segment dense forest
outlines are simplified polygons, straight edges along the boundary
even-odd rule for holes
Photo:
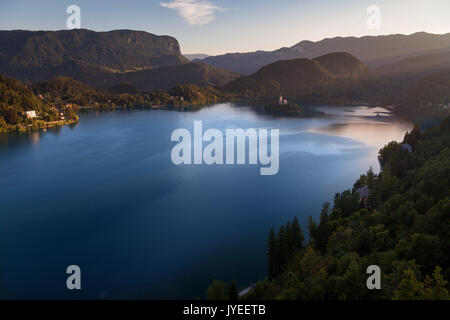
[[[229,97],[217,89],[209,86],[201,87],[192,84],[177,86],[167,91],[158,90],[149,92],[139,92],[130,84],[125,83],[116,85],[108,90],[98,89],[70,78],[64,77],[53,78],[47,82],[30,85],[26,85],[17,80],[5,77],[0,75],[0,132],[26,132],[30,130],[42,129],[51,126],[75,123],[79,120],[76,112],[82,108],[98,109],[105,110],[142,108],[146,109],[161,108],[188,109],[210,104],[226,101]],[[26,116],[26,111],[35,111],[36,117],[30,118]]]
[[[378,153],[383,170],[377,175],[371,169],[355,182],[353,189],[335,194],[333,206],[325,202],[318,222],[310,216],[308,228],[309,240],[306,244],[297,219],[279,228],[278,232],[270,230],[268,240],[268,271],[266,279],[256,284],[240,299],[449,299],[450,259],[450,116],[438,126],[423,132],[417,127],[405,135],[403,143],[391,142]],[[216,281],[209,287],[206,297],[210,299],[227,299],[232,298],[228,292],[230,286],[226,282]],[[378,265],[381,270],[381,290],[368,290],[366,286],[367,275],[366,270],[369,265]]]
[[[78,117],[73,109],[65,107],[57,108],[38,96],[34,94],[32,90],[18,81],[0,75],[0,133],[9,132],[26,132],[32,130],[43,129],[51,126],[75,123],[78,121]],[[34,111],[37,117],[31,118],[27,117],[26,111]]]
[[[264,67],[252,75],[240,77],[224,86],[222,90],[243,100],[262,99],[271,100],[280,95],[286,95],[296,102],[302,105],[316,105],[320,104],[335,105],[347,105],[360,101],[378,103],[389,91],[388,83],[372,75],[368,68],[357,58],[346,52],[329,53],[314,59],[305,59],[283,60],[275,62]]]
[[[434,119],[441,119],[450,114],[450,69],[426,76],[415,82],[405,90],[402,93],[394,95],[390,100],[395,107],[396,112],[409,118],[414,121],[419,121],[425,118]]]
[[[0,73],[28,83],[44,82],[58,76],[70,77],[95,87],[105,89],[122,82],[130,82],[141,91],[160,90],[168,90],[177,85],[181,85],[190,83],[202,86],[215,85],[222,85],[237,78],[239,74],[231,71],[220,69],[204,63],[191,63],[181,54],[179,42],[174,38],[169,36],[160,36],[141,31],[125,30],[117,30],[106,32],[98,32],[81,29],[55,31],[26,31],[20,30],[0,31]]]
[[[75,109],[84,107],[105,109],[126,108],[138,108],[171,107],[176,108],[196,106],[219,102],[226,99],[225,95],[213,87],[201,87],[189,84],[175,87],[167,91],[158,90],[147,92],[140,92],[129,83],[120,83],[106,90],[97,89],[91,86],[67,77],[57,77],[43,83],[36,84],[31,86],[35,93],[42,95],[45,99],[53,104],[71,104]]]

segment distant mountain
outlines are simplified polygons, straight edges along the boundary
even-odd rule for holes
[[[355,57],[348,53],[341,52],[328,54],[314,59],[303,59],[281,60],[264,67],[254,74],[242,77],[227,84],[224,90],[243,98],[260,99],[274,98],[278,95],[286,95],[299,101],[314,103],[335,100],[342,100],[363,98],[365,91],[361,90],[365,83],[371,81],[370,73],[366,66]]]
[[[389,65],[382,66],[374,70],[374,73],[382,77],[397,80],[404,80],[410,82],[417,80],[422,77],[429,74],[435,73],[444,69],[450,69],[450,51],[445,52],[418,56],[404,59]]]
[[[450,115],[450,69],[445,71],[439,72],[422,78],[414,83],[405,90],[402,94],[398,94],[393,97],[393,102],[396,112],[407,116],[415,120],[419,120],[425,118],[443,118]]]
[[[169,89],[175,86],[190,83],[198,85],[222,85],[238,77],[236,73],[216,68],[209,65],[189,62],[181,53],[177,40],[168,36],[158,36],[140,31],[120,30],[108,32],[96,32],[88,30],[67,30],[65,31],[0,31],[0,73],[31,83],[44,82],[56,77],[69,77],[98,88],[109,88],[120,84],[127,83],[139,90]]]
[[[184,54],[184,58],[185,56],[189,61],[198,60],[202,60],[210,56],[206,54]]]
[[[208,57],[202,60],[202,62],[221,68],[247,75],[255,72],[264,66],[279,60],[305,58],[309,59],[329,53],[347,51],[362,61],[369,67],[376,67],[387,64],[390,64],[409,57],[434,53],[438,53],[444,51],[450,51],[450,33],[440,35],[421,32],[410,35],[405,35],[367,36],[359,38],[353,37],[339,37],[321,40],[317,42],[309,41],[303,41],[291,47],[283,48],[273,51],[260,51],[245,53],[230,53],[222,55]]]
[[[213,67],[209,65],[201,63],[189,63],[181,65],[170,66],[134,72],[110,74],[104,79],[99,79],[98,83],[102,82],[104,87],[110,87],[116,84],[125,82],[130,84],[140,91],[157,90],[157,89],[166,90],[178,85],[191,84],[202,86],[221,86],[241,76],[237,73]]]
[[[89,66],[95,66],[107,71],[120,72],[187,63],[187,59],[182,56],[178,42],[175,38],[167,36],[159,36],[140,31],[120,30],[105,32],[98,32],[80,29],[76,30],[50,31],[0,31],[0,73],[22,78],[26,78],[27,73],[34,70],[41,70],[45,72],[50,72],[68,64],[76,62]]]
[[[190,84],[201,86],[221,86],[233,80],[237,79],[240,75],[229,71],[216,68],[206,64],[198,63],[188,63],[180,65],[163,67],[139,71],[118,73],[106,72],[100,68],[74,64],[69,65],[61,71],[62,78],[69,77],[100,89],[112,89],[113,93],[121,91],[131,93],[138,91],[167,90],[179,85]],[[123,88],[126,83],[128,89]],[[62,79],[59,75],[56,79]]]

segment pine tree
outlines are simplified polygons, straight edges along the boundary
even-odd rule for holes
[[[292,228],[290,222],[288,222],[287,221],[285,229],[286,239],[285,250],[287,251],[285,252],[287,261],[291,261],[292,259],[294,250],[293,249],[293,239]]]
[[[278,255],[278,261],[277,270],[280,274],[289,261],[289,241],[287,232],[285,226],[281,226],[278,232],[278,252],[277,257]]]
[[[320,222],[315,232],[315,243],[318,249],[323,253],[326,251],[326,247],[329,239],[333,231],[333,229],[332,225],[330,225],[329,221],[330,217],[329,215],[330,207],[330,203],[326,202],[323,205],[322,211],[320,217]]]
[[[236,280],[232,280],[231,284],[228,291],[228,296],[230,300],[238,300],[238,290],[237,285],[235,281]]]
[[[370,168],[367,172],[367,185],[368,187],[372,192],[375,188],[375,175],[371,166]]]
[[[424,284],[426,288],[425,293],[426,291],[426,299],[431,300],[449,300],[450,296],[446,286],[448,282],[446,281],[441,273],[442,269],[437,265],[433,272],[431,278],[428,274],[424,280]]]
[[[421,131],[420,126],[416,125],[415,125],[413,129],[409,132],[406,133],[404,139],[404,143],[407,143],[411,145],[413,149],[414,149],[417,143],[421,136]]]
[[[290,228],[290,236],[292,248],[292,251],[295,255],[295,251],[296,252],[303,247],[304,239],[304,237],[302,231],[300,227],[299,222],[297,217],[294,217],[293,221]]]
[[[328,202],[324,202],[320,216],[320,223],[325,222],[328,220],[330,209],[330,203]]]
[[[308,219],[308,229],[310,241],[314,239],[315,235],[315,232],[317,228],[317,226],[311,214]]]
[[[376,208],[378,204],[378,200],[377,183],[377,177],[374,173],[372,167],[370,167],[370,168],[367,172],[367,186],[369,189],[370,194],[369,195],[368,200],[368,204],[369,208]]]
[[[413,270],[409,268],[403,272],[405,278],[401,282],[396,290],[395,289],[393,300],[414,300],[423,299],[424,295],[424,287],[423,283],[418,280],[417,279]]]
[[[269,280],[272,280],[275,276],[276,278],[277,268],[277,241],[275,233],[273,228],[271,228],[270,231],[268,241],[268,276]]]

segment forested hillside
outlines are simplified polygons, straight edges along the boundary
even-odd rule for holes
[[[376,175],[371,169],[359,178],[352,189],[335,195],[334,204],[325,203],[318,222],[310,217],[308,227],[309,241],[305,244],[303,232],[299,228],[297,219],[280,228],[277,233],[272,228],[268,240],[268,274],[266,280],[257,283],[242,299],[450,299],[448,283],[450,279],[450,117],[444,120],[440,126],[423,132],[417,127],[405,136],[403,144],[392,142],[379,151],[379,159],[383,166],[382,172]],[[369,265],[378,265],[381,269],[381,290],[368,290],[366,286],[367,275],[366,270]],[[215,298],[214,292],[227,285],[217,281],[210,288],[206,297]]]
[[[281,95],[285,96],[302,104],[330,104],[343,105],[357,100],[368,101],[375,100],[384,94],[387,89],[384,83],[372,76],[366,66],[351,54],[344,52],[337,52],[318,57],[314,59],[298,59],[278,61],[262,68],[257,72],[248,76],[243,76],[226,85],[223,90],[241,99],[266,99],[271,100]]]
[[[0,74],[15,78],[28,83],[46,82],[55,77],[69,77],[95,87],[104,89],[125,82],[129,82],[140,91],[159,90],[167,90],[178,85],[193,84],[203,86],[221,86],[237,78],[239,74],[200,63],[189,63],[188,59],[181,55],[179,43],[175,38],[167,36],[159,36],[145,32],[129,30],[116,30],[108,32],[98,32],[81,29],[53,31],[0,31]]]
[[[0,74],[0,133],[14,131],[26,131],[32,129],[48,127],[48,123],[61,124],[78,121],[78,116],[71,110],[65,108],[61,110],[54,108],[47,102],[35,95],[29,87],[16,80],[4,77]],[[26,114],[27,111],[34,111],[36,114],[36,118],[29,119]],[[64,115],[64,121],[61,121],[61,111]]]
[[[248,75],[254,73],[262,67],[270,64],[276,61],[283,60],[305,58],[311,59],[323,55],[334,52],[348,52],[355,56],[367,65],[371,67],[376,67],[393,63],[400,60],[410,57],[436,53],[450,50],[450,34],[433,34],[420,32],[409,35],[396,34],[392,35],[353,37],[341,37],[327,38],[316,42],[306,40],[298,43],[290,47],[281,48],[274,51],[259,51],[244,53],[229,53],[222,55],[206,57],[200,61],[216,67],[225,69]]]
[[[101,90],[67,77],[58,77],[45,82],[32,85],[31,87],[37,95],[42,95],[44,99],[54,105],[71,104],[74,108],[85,107],[113,109],[116,108],[141,108],[164,107],[187,107],[203,105],[210,103],[215,103],[227,99],[220,91],[210,86],[200,87],[192,84],[176,86],[166,91],[160,90],[138,93],[131,84],[123,83],[108,90]]]
[[[120,88],[113,88],[112,92],[105,90],[101,90],[67,77],[56,77],[48,81],[28,86],[23,84],[19,81],[0,75],[0,132],[26,132],[32,129],[43,129],[49,126],[66,124],[79,121],[75,111],[84,107],[89,108],[111,110],[118,108],[122,109],[145,108],[191,108],[225,101],[229,98],[218,90],[210,86],[200,87],[192,84],[176,86],[167,91],[159,90],[141,93],[118,93],[113,91],[125,88],[129,91],[133,91],[133,87],[127,84],[122,84]],[[27,116],[26,111],[34,111],[36,115],[31,118]]]
[[[89,65],[119,71],[138,70],[144,68],[151,68],[185,63],[188,61],[181,54],[178,42],[175,38],[167,36],[159,36],[145,32],[128,30],[118,30],[107,32],[98,32],[81,29],[53,31],[0,31],[0,73],[25,76],[27,71],[39,69],[48,70],[76,61]]]
[[[414,121],[418,122],[424,119],[441,119],[449,115],[450,115],[450,71],[447,70],[424,77],[415,82],[404,91],[393,95],[390,102],[394,105],[396,112],[413,120]]]

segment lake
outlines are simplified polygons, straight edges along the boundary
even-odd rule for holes
[[[237,107],[230,104],[218,104],[193,112],[182,112],[161,110],[141,111],[91,112],[81,115],[79,124],[74,127],[20,136],[0,136],[0,298],[48,298],[173,299],[202,297],[213,279],[229,281],[235,278],[241,290],[266,276],[266,240],[270,227],[279,227],[297,215],[306,236],[308,215],[312,215],[317,221],[323,202],[332,200],[335,193],[351,188],[356,179],[372,166],[375,171],[379,170],[377,155],[379,149],[392,140],[400,141],[412,125],[395,117],[383,108],[353,107],[316,107],[325,114],[301,118],[290,118],[260,114],[247,107]],[[204,129],[217,128],[224,132],[229,128],[276,128],[280,130],[279,174],[261,177],[259,165],[173,165],[170,153],[174,145],[170,140],[172,131],[178,128],[192,129],[195,120],[202,120]],[[69,291],[66,287],[66,267],[74,264],[81,267],[82,290]]]

